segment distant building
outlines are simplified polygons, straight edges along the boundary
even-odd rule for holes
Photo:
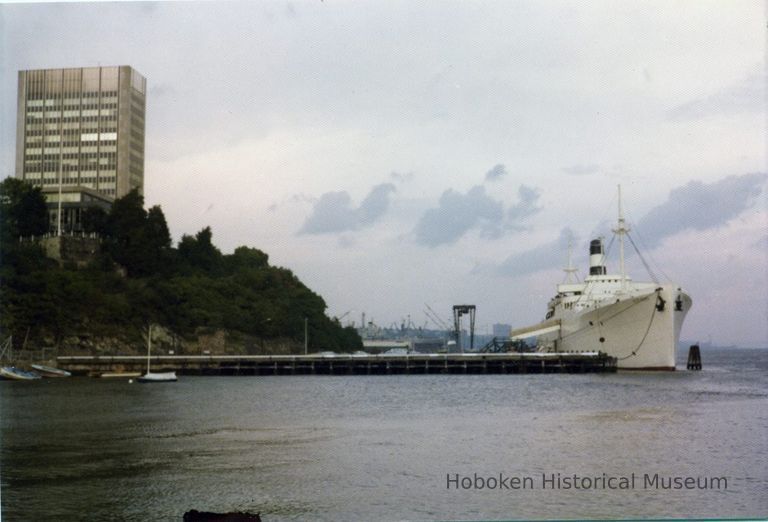
[[[493,337],[500,338],[507,338],[510,336],[510,332],[512,327],[508,324],[494,324],[492,327]]]
[[[146,79],[130,66],[98,67],[31,70],[19,71],[18,84],[16,163],[16,177],[42,188],[48,200],[52,223],[57,223],[59,187],[66,195],[61,198],[69,203],[69,217],[75,218],[80,214],[71,210],[91,206],[95,201],[100,206],[124,195],[136,188],[143,194],[146,96]],[[77,220],[68,220],[66,213],[61,221],[67,223],[67,231],[77,226]]]
[[[81,187],[63,187],[60,193],[58,187],[47,187],[43,189],[49,211],[49,229],[56,232],[58,225],[58,209],[61,208],[62,216],[62,230],[71,233],[83,233],[83,213],[87,208],[96,207],[101,208],[107,214],[110,210],[113,202],[112,198],[92,189]],[[59,198],[61,198],[61,206],[59,206]]]

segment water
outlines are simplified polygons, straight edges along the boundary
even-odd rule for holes
[[[542,518],[760,517],[768,513],[768,350],[703,350],[703,372],[623,373],[612,375],[432,375],[408,376],[182,377],[178,383],[150,385],[82,378],[36,382],[0,382],[2,441],[0,480],[3,520],[179,520],[187,509],[261,512],[263,520],[401,520]],[[681,490],[632,489],[541,490],[541,474],[560,473],[564,475],[653,475],[727,478],[727,489]],[[447,477],[472,475],[533,477],[534,490],[447,489]]]

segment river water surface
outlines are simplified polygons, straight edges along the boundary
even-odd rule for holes
[[[148,385],[84,378],[30,382],[0,382],[1,449],[0,486],[3,520],[180,520],[186,510],[261,512],[264,522],[284,520],[389,520],[740,517],[766,517],[768,508],[768,350],[703,350],[703,372],[625,373],[606,375],[485,375],[212,377],[181,377],[179,383]],[[584,489],[544,488],[544,477],[568,477],[637,477],[632,489],[602,488],[598,479]],[[666,489],[645,486],[644,475],[717,480],[707,489]],[[533,487],[523,489],[479,488],[475,478],[529,477]]]

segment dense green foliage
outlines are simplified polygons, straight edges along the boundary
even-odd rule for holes
[[[173,248],[166,220],[159,206],[144,210],[142,197],[135,191],[116,201],[109,215],[98,211],[85,213],[86,227],[103,235],[102,252],[86,267],[62,266],[47,257],[37,243],[19,240],[19,236],[39,234],[47,229],[47,215],[40,191],[9,177],[0,184],[2,232],[0,239],[0,323],[4,336],[62,339],[69,336],[118,336],[140,338],[147,324],[159,324],[179,337],[193,339],[197,333],[223,330],[239,336],[286,340],[303,351],[305,318],[308,325],[310,350],[352,351],[361,348],[361,340],[353,328],[343,328],[325,315],[325,301],[309,289],[288,269],[269,266],[268,255],[257,249],[241,246],[227,256],[214,246],[210,228],[205,228],[193,236],[183,236],[177,248]]]
[[[0,185],[0,215],[2,219],[0,226],[3,244],[20,237],[24,237],[44,234],[48,228],[48,215],[45,200],[39,187],[34,187],[16,178],[6,178]]]

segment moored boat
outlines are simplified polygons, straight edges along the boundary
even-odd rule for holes
[[[146,383],[174,382],[178,380],[175,372],[174,371],[170,372],[159,372],[157,373],[149,372],[137,378],[137,382]]]
[[[141,376],[141,372],[106,372],[98,375],[99,378],[135,378]]]
[[[57,368],[44,365],[36,364],[30,364],[31,368],[42,375],[44,377],[70,377],[71,373],[67,371]]]
[[[0,377],[10,380],[25,380],[23,381],[36,380],[41,379],[41,376],[37,373],[33,371],[29,371],[25,370],[15,367],[2,367],[0,370]]]
[[[147,333],[147,373],[137,378],[137,381],[141,383],[151,383],[174,382],[178,381],[175,371],[167,372],[161,372],[155,373],[151,372],[151,335],[152,329],[150,323]]]

